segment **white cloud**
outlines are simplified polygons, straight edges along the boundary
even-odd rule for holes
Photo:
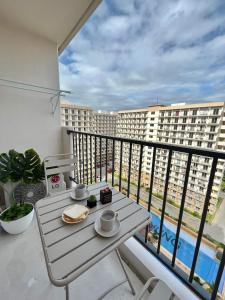
[[[173,0],[169,1],[157,0],[126,0],[108,0],[103,2],[81,31],[72,41],[61,57],[60,69],[61,87],[73,90],[73,100],[80,104],[90,105],[97,109],[104,109],[113,110],[130,107],[139,107],[151,104],[158,96],[160,100],[166,103],[179,101],[189,101],[224,100],[225,74],[225,12],[225,4],[223,0],[196,1],[192,0]]]

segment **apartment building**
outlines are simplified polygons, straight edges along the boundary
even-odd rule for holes
[[[111,136],[115,135],[116,131],[116,126],[117,118],[118,114],[114,112],[100,112],[102,111],[94,112],[90,107],[84,106],[80,106],[68,103],[61,102],[61,126],[74,127],[78,131],[82,131],[93,132],[99,134],[111,135]]]
[[[171,144],[182,145],[192,147],[199,147],[209,149],[217,149],[221,151],[225,150],[225,127],[224,106],[223,102],[187,105],[183,103],[169,106],[152,106],[145,109],[132,110],[128,111],[119,111],[119,117],[117,123],[117,135],[123,137],[139,139],[149,141],[158,141]],[[211,159],[203,157],[193,156],[186,197],[186,208],[201,213],[203,207],[211,165]],[[184,179],[187,161],[187,156],[181,153],[175,152],[172,156],[168,193],[168,198],[179,204],[181,199],[181,194],[183,189]],[[163,194],[164,190],[168,152],[167,150],[157,149],[156,156],[153,191],[158,194]],[[223,162],[219,161],[211,195],[209,212],[213,214],[215,212],[218,199],[221,181],[223,176],[224,168]],[[151,147],[144,147],[143,157],[142,178],[143,185],[149,185],[151,171],[152,157],[152,151]],[[140,151],[140,146],[136,146],[132,159],[132,181],[137,181]],[[129,145],[124,145],[123,160],[124,168],[123,175],[126,176],[129,156]],[[119,160],[120,149],[117,148],[117,160]]]
[[[114,112],[105,112],[97,111],[99,112],[94,112],[93,114],[95,126],[95,133],[108,135],[115,136],[116,132],[116,126],[117,118],[118,114]]]
[[[211,103],[187,105],[183,104],[169,106],[160,109],[159,114],[157,140],[161,142],[186,146],[190,147],[210,149],[224,151],[225,146],[222,128],[224,120],[224,102]],[[194,155],[192,160],[185,206],[190,209],[201,213],[205,198],[212,162],[210,158],[198,156]],[[178,203],[181,198],[182,189],[184,182],[185,172],[187,161],[187,156],[181,153],[175,152],[172,157],[168,194],[168,198]],[[158,150],[156,159],[155,184],[156,192],[163,193],[168,151],[162,150]],[[219,160],[212,190],[209,211],[212,215],[216,210],[216,206],[219,195],[220,186],[224,170],[224,163]]]
[[[117,113],[111,112],[100,112],[102,111],[94,112],[90,107],[84,106],[80,106],[68,103],[61,102],[61,126],[72,127],[77,131],[94,133],[112,136],[116,135],[116,129]],[[102,138],[100,147],[100,140],[96,140],[96,147],[91,148],[93,153],[92,160],[94,163],[95,153],[96,148],[96,156],[98,177],[100,174],[99,168],[101,164],[105,166],[106,162],[106,158],[110,165],[110,161],[112,160],[112,152],[113,152],[111,139],[108,141],[106,146],[106,140]],[[78,166],[85,176],[90,176],[91,172],[90,153],[90,140],[88,139],[86,144],[86,140],[80,142],[80,147],[81,148],[77,147],[78,155],[82,155],[82,160],[84,160],[84,170],[82,166]],[[105,176],[105,168],[102,172],[103,174],[103,179]],[[78,144],[77,140],[74,142]],[[105,154],[107,149],[107,155]],[[88,163],[88,169],[86,168]]]
[[[93,130],[93,112],[91,108],[90,107],[74,105],[74,104],[65,103],[61,102],[61,126],[64,126],[73,127],[78,131],[83,131],[92,132]]]
[[[132,138],[137,140],[156,141],[157,139],[157,128],[159,111],[160,105],[157,105],[142,109],[126,110],[118,112],[117,127],[117,131],[116,135],[120,137],[128,138]],[[142,183],[147,184],[149,176],[150,167],[148,166],[151,164],[152,150],[151,148],[143,147],[142,164]],[[131,181],[137,182],[138,178],[139,163],[140,157],[140,145],[133,145],[132,152]],[[122,175],[126,178],[128,170],[129,154],[129,146],[125,143],[123,147],[123,171]],[[116,160],[118,166],[120,157],[120,149],[119,144],[116,149]]]

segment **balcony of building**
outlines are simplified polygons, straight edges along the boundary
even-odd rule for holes
[[[225,156],[224,153],[196,148],[177,146],[154,142],[141,141],[118,137],[105,136],[88,133],[81,133],[68,131],[71,140],[69,144],[73,145],[70,151],[74,151],[78,158],[78,168],[80,171],[80,181],[87,183],[98,181],[106,181],[116,189],[123,192],[126,196],[131,198],[140,203],[149,210],[151,215],[159,217],[159,242],[151,240],[149,231],[144,231],[136,235],[135,239],[142,245],[162,263],[166,265],[172,272],[201,298],[206,299],[214,299],[215,293],[209,291],[206,282],[203,283],[205,274],[200,275],[203,269],[209,275],[209,279],[213,281],[213,288],[216,281],[219,289],[217,297],[223,297],[222,285],[223,279],[223,262],[215,259],[216,263],[212,269],[208,264],[212,257],[208,256],[208,261],[204,267],[200,267],[205,245],[208,245],[206,236],[220,231],[220,229],[210,226],[207,222],[210,214],[214,213],[218,198],[219,189],[215,190],[215,183],[219,180],[215,175],[218,160],[224,160]],[[182,256],[177,247],[178,243],[182,241],[181,236],[192,227],[190,222],[186,229],[184,224],[190,221],[187,213],[191,210],[198,212],[199,219],[196,224],[196,232],[190,230],[189,232],[194,239],[193,248],[187,255],[190,255],[191,260],[189,265]],[[201,189],[202,182],[193,182],[194,188],[189,187],[193,179],[192,173],[195,168],[195,162],[197,158],[203,161],[207,160],[209,168],[207,169],[208,177],[204,179],[204,189]],[[174,175],[172,171],[174,159],[182,155],[183,171],[183,178],[181,182],[181,174]],[[150,176],[147,183],[144,179],[146,157],[146,149],[151,147],[152,153],[150,167]],[[174,233],[174,239],[172,248],[166,246],[166,241],[162,242],[167,236],[170,222],[175,226],[172,230]],[[166,159],[163,172],[159,172],[156,158],[156,154],[159,148]],[[107,159],[106,146],[103,151],[99,145],[103,144],[107,145],[110,141],[113,146],[111,159]],[[98,165],[96,169],[94,156],[91,149],[95,148],[96,142],[98,151],[102,152],[102,163],[100,155],[98,157]],[[169,216],[168,206],[175,201],[177,206],[176,213]],[[215,238],[223,243],[223,234],[221,231]],[[85,159],[90,160],[89,169],[85,171]],[[147,187],[148,191],[147,195],[140,189],[143,184]],[[159,200],[155,200],[156,193],[162,197],[161,204]],[[215,249],[214,256],[216,254],[218,247],[214,247],[212,242],[209,246]],[[84,150],[87,155],[84,159],[80,156]],[[161,184],[156,184],[155,179],[160,178]],[[110,174],[106,171],[110,163]],[[194,175],[197,181],[200,177]],[[175,190],[172,186],[176,184]],[[211,276],[215,277],[215,282]],[[184,253],[188,250],[183,249]],[[222,273],[219,274],[219,268]],[[134,168],[137,172],[133,172]],[[158,174],[161,173],[161,178]]]

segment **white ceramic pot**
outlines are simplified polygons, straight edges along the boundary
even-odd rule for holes
[[[34,212],[34,206],[32,210],[28,215],[27,215],[19,219],[12,221],[7,222],[5,221],[0,220],[1,225],[5,231],[11,234],[18,234],[24,232],[29,226],[33,218]],[[3,211],[0,215],[1,216],[5,211],[9,209],[8,207],[7,209]],[[29,204],[30,204],[33,206],[30,202]]]

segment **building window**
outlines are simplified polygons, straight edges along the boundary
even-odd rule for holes
[[[215,115],[219,114],[219,109],[214,109],[213,112],[214,116]]]
[[[211,126],[210,129],[211,132],[215,132],[215,126]]]
[[[192,118],[191,121],[191,123],[195,123],[196,119],[194,118]]]
[[[192,141],[189,140],[188,143],[188,145],[192,145]]]
[[[208,142],[207,146],[208,148],[212,148],[212,143],[210,142]]]
[[[185,116],[187,116],[188,111],[186,109],[183,114]]]
[[[197,145],[199,148],[202,144],[202,142],[201,141],[197,141]]]
[[[197,110],[193,110],[192,115],[197,115]]]
[[[65,125],[68,126],[69,124],[68,120],[67,122],[66,120]]]
[[[217,123],[217,118],[212,118],[212,123]]]
[[[190,133],[189,136],[189,138],[193,138],[193,133]]]
[[[213,134],[209,134],[209,140],[213,140],[214,139],[214,135]]]
[[[68,109],[65,109],[65,113],[68,113]]]

